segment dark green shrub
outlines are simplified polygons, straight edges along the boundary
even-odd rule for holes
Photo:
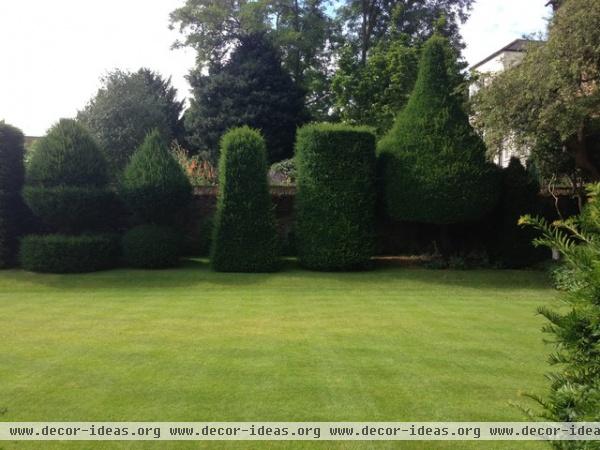
[[[111,235],[86,235],[72,236],[57,234],[50,235],[29,235],[22,239],[20,251],[20,261],[23,268],[28,271],[47,273],[81,273],[107,269],[114,267],[117,263],[119,256],[118,237]]]
[[[150,224],[136,227],[128,231],[124,236],[122,240],[122,250],[125,263],[129,266],[138,268],[157,269],[177,266],[179,264],[182,251],[182,238],[180,233],[174,228]]]
[[[509,166],[502,171],[502,187],[500,201],[493,217],[492,232],[490,236],[490,251],[492,258],[506,268],[523,268],[534,264],[550,257],[549,253],[546,249],[533,247],[532,241],[539,234],[531,228],[523,228],[518,225],[519,218],[524,215],[535,215],[540,214],[541,208],[539,197],[540,186],[536,180],[530,176],[517,157],[510,160]]]
[[[221,154],[219,168],[219,191],[211,255],[213,268],[218,271],[231,272],[267,272],[276,270],[280,265],[280,252],[273,211],[267,180],[267,168],[265,143],[260,133],[246,126],[229,131],[223,138],[221,144]]]
[[[83,272],[107,269],[117,264],[119,251],[118,242],[114,237],[106,235],[76,234],[102,229],[109,219],[115,197],[107,188],[106,163],[96,143],[84,127],[72,120],[62,119],[37,143],[26,174],[27,184],[23,191],[25,200],[33,212],[48,226],[55,229],[59,234],[26,236],[22,241],[20,260],[24,268],[32,271],[58,273]]]
[[[0,191],[5,192],[19,192],[22,188],[24,181],[24,137],[22,132],[18,129],[0,121]]]
[[[33,213],[42,218],[46,224],[62,232],[75,233],[86,231],[110,228],[114,215],[109,213],[114,210],[117,199],[115,193],[106,189],[91,187],[68,186],[42,187],[26,186],[23,191],[23,196]]]
[[[450,224],[479,219],[495,207],[498,196],[498,179],[495,168],[485,160],[485,145],[470,125],[468,117],[462,106],[462,99],[455,93],[456,89],[448,75],[448,66],[456,62],[449,60],[448,44],[446,39],[435,35],[424,46],[417,82],[407,105],[399,115],[393,128],[378,145],[380,175],[382,179],[384,206],[391,219],[434,224]]]
[[[24,152],[24,137],[21,131],[0,121],[0,268],[10,267],[14,264],[18,245],[19,232],[24,211],[23,205],[20,195],[24,180],[24,166],[23,162]]]
[[[162,224],[171,224],[176,214],[188,205],[191,198],[191,184],[179,165],[170,153],[167,145],[158,131],[154,130],[146,136],[144,142],[134,154],[124,172],[120,188],[120,194],[125,204],[144,221]]]
[[[108,179],[106,163],[98,146],[87,130],[74,120],[62,119],[50,129],[47,135],[37,142],[27,170],[27,185],[50,187],[62,185],[73,186],[89,186],[102,187],[106,185]]]
[[[296,207],[296,242],[300,263],[306,267],[319,270],[339,270],[363,268],[368,265],[375,250],[375,137],[369,130],[342,125],[321,124],[305,126],[297,132],[296,161],[298,168]]]

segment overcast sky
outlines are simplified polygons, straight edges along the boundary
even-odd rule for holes
[[[181,98],[188,96],[189,87],[184,77],[194,62],[194,53],[189,50],[171,50],[170,46],[177,37],[177,33],[168,29],[168,13],[181,4],[182,0],[0,0],[0,119],[23,129],[26,135],[40,136],[60,117],[73,117],[99,88],[101,75],[115,68],[135,70],[143,66],[156,70],[166,76],[171,76]],[[547,0],[478,0],[470,19],[463,29],[464,38],[468,46],[465,55],[469,63],[473,64],[524,34],[543,30],[549,11],[544,5]]]

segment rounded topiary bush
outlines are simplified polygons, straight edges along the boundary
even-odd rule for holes
[[[29,235],[22,239],[20,251],[20,261],[23,268],[28,271],[47,273],[84,273],[112,268],[117,264],[119,256],[118,238],[113,235],[84,235],[74,236],[54,234],[50,235]]]
[[[20,194],[24,180],[24,137],[22,132],[16,128],[0,122],[0,268],[10,267],[14,264],[18,247],[19,232],[24,214],[24,209]]]
[[[306,126],[298,130],[296,148],[296,162],[298,171],[296,205],[296,244],[300,263],[305,267],[318,270],[340,270],[366,268],[375,250],[375,206],[376,200],[375,177],[375,135],[366,129],[342,125],[320,124]]]
[[[180,257],[182,250],[182,239],[180,233],[171,227],[162,226],[151,224],[146,224],[134,228],[128,231],[124,236],[122,240],[122,247],[123,259],[128,266],[139,268],[157,269],[177,266],[180,261]]]
[[[158,131],[155,130],[148,134],[144,142],[134,154],[124,172],[120,188],[120,194],[125,204],[144,221],[162,224],[171,224],[178,212],[187,206],[191,198],[191,184],[180,166],[171,155],[167,145]]]
[[[484,143],[471,126],[462,105],[462,101],[448,75],[448,65],[454,66],[455,61],[449,61],[448,43],[446,39],[436,35],[425,44],[422,54],[417,82],[407,105],[399,115],[393,128],[381,141],[378,146],[380,172],[386,213],[394,220],[444,225],[462,222],[478,220],[495,207],[499,193],[499,180],[494,166],[486,161]]]
[[[214,232],[212,241],[211,260],[212,267],[217,271],[230,272],[268,272],[277,270],[280,265],[280,251],[273,210],[267,179],[266,149],[264,140],[259,132],[247,127],[241,127],[230,131],[222,138],[219,171],[219,188],[217,210],[214,219]]]
[[[27,175],[27,185],[36,186],[52,187],[62,185],[73,186],[104,187],[108,181],[106,162],[97,144],[87,130],[76,121],[69,119],[62,119],[51,128],[46,136],[38,141],[28,166]]]

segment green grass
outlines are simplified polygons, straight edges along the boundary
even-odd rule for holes
[[[549,348],[542,343],[541,318],[534,313],[537,306],[554,303],[557,295],[549,286],[543,273],[510,271],[430,271],[389,267],[366,273],[313,273],[290,268],[276,275],[218,274],[209,271],[205,263],[193,262],[180,269],[154,272],[122,270],[85,275],[38,275],[17,271],[0,271],[0,407],[7,410],[0,420],[7,421],[524,421],[524,416],[508,402],[526,402],[518,394],[523,391],[544,392]],[[155,448],[340,448],[544,448],[541,444],[439,442],[391,443],[215,442],[211,443],[155,442],[54,443],[4,442],[0,448]]]

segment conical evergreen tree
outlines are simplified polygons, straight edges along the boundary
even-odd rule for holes
[[[418,77],[414,90],[406,107],[399,115],[393,128],[380,142],[378,148],[380,173],[386,210],[391,219],[443,225],[479,219],[496,205],[498,194],[498,179],[495,168],[485,160],[485,146],[470,124],[467,114],[463,109],[461,99],[448,75],[448,68],[450,64],[447,39],[435,35],[424,46]]]

